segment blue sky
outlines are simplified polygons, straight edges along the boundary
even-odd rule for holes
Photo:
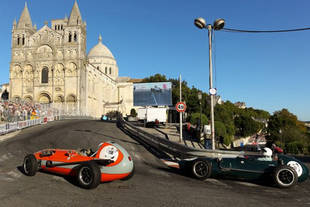
[[[117,60],[119,68],[119,75],[135,78],[143,78],[158,73],[164,74],[169,78],[178,78],[180,73],[190,86],[194,86],[207,92],[209,87],[208,76],[208,39],[206,30],[200,30],[194,26],[193,22],[196,17],[204,17],[211,25],[216,18],[224,18],[226,22],[226,27],[231,28],[254,30],[283,29],[310,27],[310,1],[304,0],[293,1],[287,0],[229,0],[223,1],[195,0],[191,1],[183,0],[78,0],[79,7],[83,18],[87,23],[87,46],[88,52],[98,41],[98,35],[102,34],[103,42],[111,51]],[[229,100],[233,102],[242,101],[248,106],[272,112],[286,108],[301,120],[310,120],[310,40],[310,31],[289,33],[259,34],[248,34],[217,31],[215,35],[214,45],[215,85],[223,100]],[[2,0],[0,24],[1,29],[0,36],[0,66],[1,72],[0,83],[7,83],[9,79],[9,64],[11,56],[10,50],[12,25],[14,18],[18,20],[26,2],[22,0]],[[70,15],[74,0],[32,0],[27,2],[32,20],[40,29],[45,21],[62,18]]]

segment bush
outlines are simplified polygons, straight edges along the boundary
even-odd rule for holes
[[[136,111],[133,107],[130,112],[130,114],[132,117],[136,117],[137,115]]]
[[[193,113],[190,118],[190,123],[193,125],[197,125],[199,122],[200,117],[200,113]],[[201,114],[202,124],[202,125],[206,125],[208,124],[208,120],[205,114]]]
[[[302,143],[298,141],[293,141],[295,142],[291,142],[286,145],[286,151],[289,153],[295,154],[304,153],[304,147],[303,143]]]
[[[111,111],[106,114],[107,115],[109,119],[117,119],[118,116],[122,114],[121,113],[117,111]]]

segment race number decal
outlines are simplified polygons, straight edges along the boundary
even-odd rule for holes
[[[99,158],[102,159],[109,159],[115,161],[117,160],[119,153],[117,148],[111,145],[110,145],[103,147],[101,151],[100,150]]]
[[[293,168],[294,168],[294,169],[297,173],[297,174],[299,178],[302,174],[302,170],[303,172],[302,167],[298,162],[294,161],[290,161],[286,164],[289,166]]]

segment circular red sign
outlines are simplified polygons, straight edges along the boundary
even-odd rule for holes
[[[183,102],[178,102],[176,105],[176,110],[179,112],[185,112],[186,110],[186,104]]]

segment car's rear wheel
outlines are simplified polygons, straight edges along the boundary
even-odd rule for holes
[[[212,167],[210,162],[209,161],[197,159],[197,160],[194,161],[192,165],[192,173],[195,178],[202,180],[204,180],[210,177],[211,173],[211,167]]]
[[[282,165],[278,167],[277,167],[274,173],[274,180],[276,185],[281,188],[286,188],[294,186],[297,182],[298,180],[298,176],[296,172],[292,167],[286,165]]]
[[[38,164],[37,160],[33,154],[27,154],[29,155],[25,156],[23,164],[23,168],[24,172],[27,176],[34,176],[36,173],[38,169]]]
[[[90,162],[82,164],[81,164],[79,168],[78,167],[77,178],[78,183],[82,188],[91,189],[96,188],[100,183],[101,178],[101,174],[99,166],[94,162]]]

